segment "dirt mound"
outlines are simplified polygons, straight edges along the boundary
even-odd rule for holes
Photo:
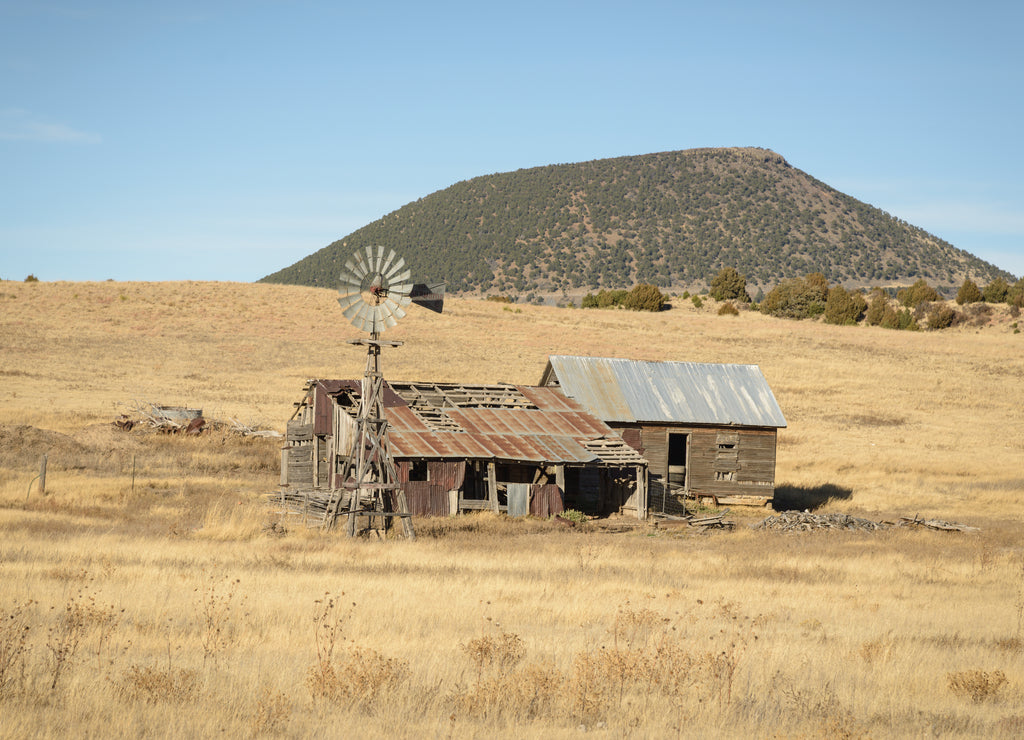
[[[68,468],[83,466],[90,452],[89,448],[66,434],[26,425],[0,425],[0,467],[12,469],[32,469],[38,467],[41,456],[46,453],[49,457],[49,463]]]
[[[74,440],[93,452],[100,451],[107,453],[120,453],[135,452],[142,447],[138,438],[134,435],[128,433],[112,424],[104,424],[100,423],[84,427],[73,435]]]

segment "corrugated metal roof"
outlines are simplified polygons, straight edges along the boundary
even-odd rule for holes
[[[457,430],[431,428],[398,394],[393,393],[385,381],[386,406],[385,413],[389,423],[388,431],[393,455],[397,458],[439,458],[482,459],[571,464],[603,462],[620,465],[647,464],[645,459],[623,443],[622,447],[635,455],[622,457],[622,449],[613,441],[622,439],[606,423],[585,410],[579,403],[553,388],[507,387],[506,394],[519,394],[537,408],[511,406],[500,408],[463,406],[458,408],[445,407],[446,416],[457,426]],[[335,391],[357,391],[352,381],[321,381],[321,386]],[[612,440],[609,445],[593,444],[602,439]]]
[[[785,418],[768,384],[757,365],[638,361],[625,359],[570,356],[551,356],[544,377],[548,384],[557,383],[567,397],[574,399],[596,416],[607,422],[666,422],[782,428],[787,426]]]

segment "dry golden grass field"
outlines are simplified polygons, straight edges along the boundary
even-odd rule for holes
[[[759,364],[790,423],[778,437],[778,505],[890,521],[915,514],[978,526],[973,534],[911,529],[789,534],[752,528],[771,511],[733,511],[734,531],[708,532],[595,522],[575,530],[488,515],[417,521],[417,540],[367,540],[279,525],[260,497],[277,486],[279,440],[238,436],[230,422],[281,430],[307,377],[359,377],[365,359],[330,290],[232,283],[0,283],[0,736],[675,737],[1021,737],[1024,731],[1024,336],[998,308],[983,325],[916,333],[773,319],[746,311],[734,318],[682,301],[659,315],[450,300],[441,316],[416,309],[387,338],[406,342],[384,354],[385,375],[394,379],[537,383],[549,353]],[[111,422],[146,402],[203,408],[214,429],[196,437],[119,430]],[[43,453],[49,455],[45,495],[33,483]]]

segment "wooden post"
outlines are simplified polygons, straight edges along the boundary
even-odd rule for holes
[[[41,495],[45,495],[46,487],[46,472],[48,455],[44,453],[41,459],[39,479],[39,492]]]
[[[490,509],[496,513],[499,509],[498,495],[496,477],[496,464],[491,460],[488,464],[488,499],[490,503]]]
[[[636,492],[637,514],[638,519],[645,520],[648,514],[648,506],[647,467],[637,465],[637,488]]]

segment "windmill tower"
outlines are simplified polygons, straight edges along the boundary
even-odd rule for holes
[[[350,344],[367,347],[367,357],[355,430],[348,454],[330,477],[331,497],[324,515],[323,527],[330,529],[341,515],[347,515],[347,532],[350,537],[356,534],[357,519],[362,516],[368,517],[371,529],[376,518],[380,519],[379,531],[387,528],[389,518],[400,517],[404,535],[410,539],[415,537],[405,494],[400,484],[388,437],[388,423],[385,417],[381,363],[381,348],[401,346],[404,342],[381,340],[380,335],[406,315],[405,308],[412,302],[441,313],[445,283],[427,285],[410,283],[411,271],[405,267],[405,262],[392,251],[378,245],[358,250],[345,264],[340,278],[339,301],[343,314],[358,330],[368,333],[368,338],[348,340]]]

